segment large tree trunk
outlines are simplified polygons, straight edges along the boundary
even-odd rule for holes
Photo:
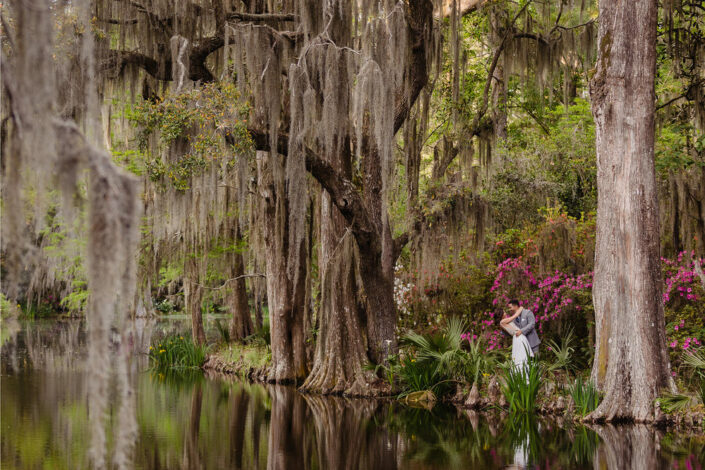
[[[659,224],[654,165],[654,103],[655,43],[657,4],[650,0],[637,0],[630,2],[600,2],[599,53],[596,73],[591,84],[592,107],[596,125],[598,204],[596,254],[593,293],[597,328],[596,351],[592,375],[599,388],[605,392],[605,398],[591,417],[595,419],[630,419],[645,421],[653,418],[653,402],[663,387],[670,387],[669,364],[665,346],[665,333],[660,262]]]
[[[184,274],[184,299],[186,311],[191,316],[193,341],[200,345],[205,344],[206,340],[202,316],[202,302],[203,290],[200,282],[202,269],[201,268],[202,261],[196,258],[196,254],[186,254]]]
[[[301,258],[298,263],[299,273],[290,278],[288,273],[289,245],[287,202],[278,198],[286,198],[283,188],[278,188],[272,178],[271,170],[267,167],[272,164],[270,153],[258,152],[257,162],[259,184],[263,199],[262,203],[264,214],[264,238],[267,251],[266,255],[267,295],[269,311],[272,359],[272,364],[269,376],[270,382],[283,383],[292,383],[305,379],[307,371],[305,356],[304,317],[306,277],[306,250],[304,240],[299,251]]]
[[[363,192],[364,202],[372,223],[377,232],[376,243],[362,247],[360,273],[366,297],[367,309],[367,318],[368,354],[375,363],[384,362],[389,354],[397,351],[396,328],[396,311],[394,299],[394,244],[391,234],[388,215],[384,206],[382,190],[382,166],[378,149],[368,146],[364,159],[365,173]]]
[[[253,327],[250,312],[245,279],[245,269],[242,251],[240,250],[239,246],[242,240],[239,223],[235,216],[235,225],[232,235],[232,240],[236,243],[237,247],[232,254],[231,265],[233,281],[230,286],[231,291],[229,295],[229,305],[232,311],[232,315],[230,329],[230,335],[233,340],[241,340],[253,333]]]
[[[364,314],[357,302],[358,292],[354,264],[356,259],[354,238],[350,232],[346,230],[346,221],[332,203],[328,194],[324,192],[321,198],[321,243],[319,263],[321,270],[320,308],[318,313],[319,329],[313,367],[302,387],[302,391],[339,394],[343,393],[357,396],[370,394],[374,391],[367,383],[373,378],[369,372],[363,370],[363,365],[367,362],[364,318]]]

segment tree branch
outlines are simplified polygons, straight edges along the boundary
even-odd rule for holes
[[[123,72],[125,66],[130,64],[138,66],[157,79],[167,81],[172,80],[171,73],[171,60],[165,60],[161,63],[150,57],[135,51],[111,50],[109,55],[105,61],[101,64],[101,70],[117,69],[116,76]]]
[[[256,14],[234,12],[228,14],[226,18],[229,21],[244,21],[255,22],[278,21],[297,21],[298,17],[292,13],[278,13]]]
[[[350,180],[342,176],[340,172],[329,163],[317,155],[309,148],[305,146],[305,162],[307,170],[329,194],[333,202],[349,224],[361,249],[372,250],[381,250],[380,240],[365,205],[361,195]],[[271,151],[269,133],[250,127],[248,131],[252,138],[255,148],[261,151]],[[282,155],[288,155],[288,135],[279,132],[276,152]]]

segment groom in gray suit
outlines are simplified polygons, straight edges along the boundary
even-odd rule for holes
[[[517,337],[522,334],[526,336],[534,354],[536,356],[538,352],[540,342],[541,342],[536,331],[535,315],[531,311],[520,306],[518,300],[513,299],[508,304],[509,308],[513,315],[518,315],[513,321],[514,325],[521,330],[516,333]]]

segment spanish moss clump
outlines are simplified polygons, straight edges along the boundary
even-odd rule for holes
[[[122,344],[124,321],[129,305],[124,300],[132,298],[135,279],[135,254],[138,214],[136,181],[113,165],[107,153],[95,143],[95,95],[92,63],[92,35],[86,34],[71,38],[55,37],[54,20],[72,18],[59,6],[47,1],[10,2],[9,15],[12,28],[6,31],[9,50],[2,55],[4,91],[11,121],[11,130],[8,134],[8,171],[3,173],[3,199],[8,202],[6,214],[11,226],[3,249],[16,255],[40,227],[46,209],[45,196],[50,188],[59,189],[64,195],[63,214],[70,213],[70,204],[87,170],[88,233],[86,251],[86,273],[90,295],[88,310],[89,369],[95,374],[89,384],[88,396],[91,433],[90,458],[97,469],[107,465],[106,419],[111,395],[111,375],[117,375],[116,402],[118,417],[112,430],[115,434],[113,462],[117,468],[130,468],[130,454],[136,433],[133,398],[127,371],[128,351]],[[54,57],[54,45],[63,46],[62,41],[74,42],[84,66],[84,92],[55,101],[64,82],[60,80],[63,56]],[[73,122],[58,114],[62,106],[80,106],[87,111],[82,116],[86,134]],[[18,227],[24,227],[25,209],[32,196],[38,211],[34,217],[35,223],[29,232],[21,233]],[[10,261],[11,282],[18,282],[18,265]],[[87,15],[79,14],[75,26],[88,29]],[[76,4],[79,13],[88,10],[88,2]],[[110,330],[118,331],[111,341]]]

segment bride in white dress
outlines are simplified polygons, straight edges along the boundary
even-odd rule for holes
[[[528,358],[534,356],[532,349],[526,336],[523,334],[518,335],[516,334],[519,329],[513,322],[516,319],[522,310],[518,310],[514,315],[503,318],[500,322],[500,324],[504,330],[508,332],[513,337],[512,350],[512,357],[515,367],[525,373],[526,373]]]

